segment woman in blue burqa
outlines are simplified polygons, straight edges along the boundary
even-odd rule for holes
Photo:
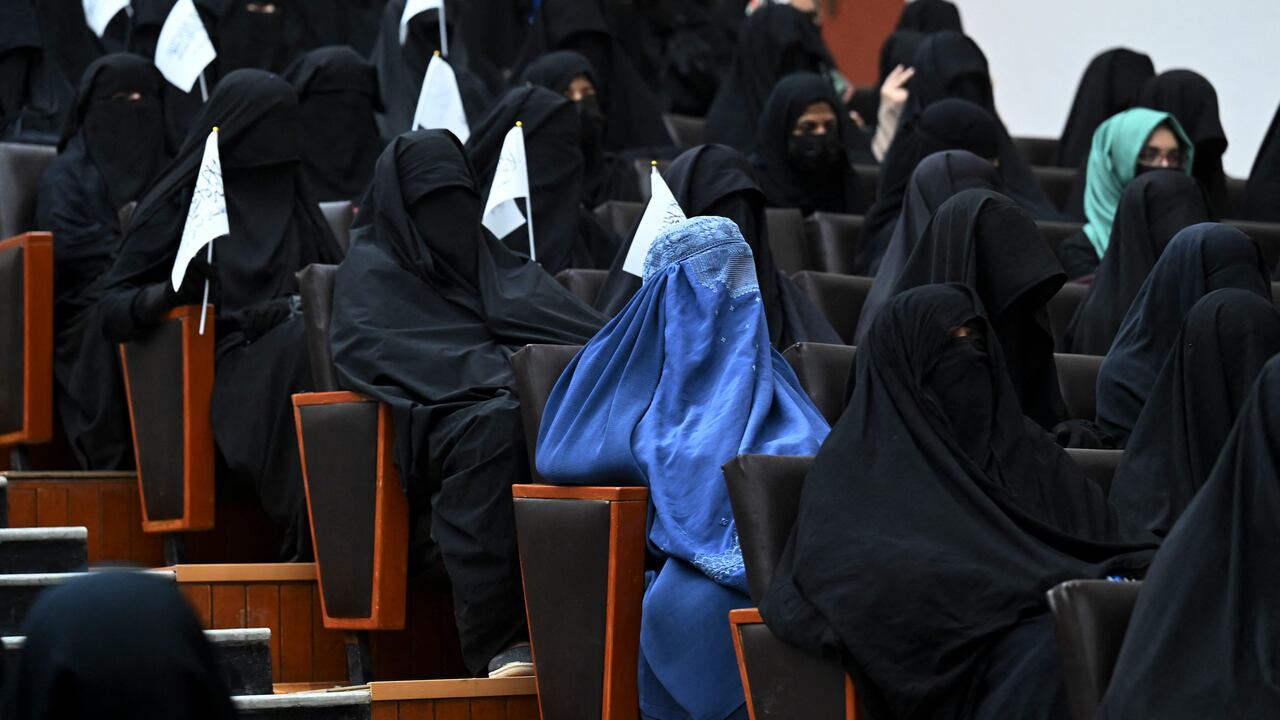
[[[830,430],[784,359],[771,347],[751,251],[735,224],[722,217],[696,217],[665,230],[646,255],[642,287],[625,308],[584,347],[560,378],[545,409],[536,452],[537,470],[552,483],[580,485],[626,482],[650,488],[649,550],[661,567],[649,577],[643,603],[639,674],[641,711],[645,718],[713,720],[747,716],[727,619],[729,610],[749,605],[743,562],[721,466],[738,454],[811,455]]]

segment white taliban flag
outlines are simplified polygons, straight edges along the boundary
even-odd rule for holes
[[[130,0],[82,0],[82,5],[87,25],[97,36],[101,38],[110,22],[122,11],[130,9]]]
[[[638,277],[643,277],[644,263],[649,250],[658,236],[666,229],[687,219],[685,214],[655,166],[651,170],[651,197],[641,218],[624,263],[623,270]]]
[[[408,23],[414,16],[432,9],[437,9],[439,14],[440,42],[441,52],[448,57],[447,35],[444,0],[407,0],[399,24],[399,40],[401,47],[405,44],[407,39]]]
[[[529,190],[527,166],[522,124],[518,122],[506,135],[500,153],[494,178],[482,218],[482,224],[496,237],[501,239],[527,221],[515,202],[516,198],[524,198],[528,208],[529,200]],[[529,229],[530,258],[536,261],[536,252],[533,241],[533,233],[531,225]]]
[[[177,291],[181,286],[189,264],[203,247],[208,246],[208,261],[213,261],[213,240],[230,234],[218,145],[218,130],[216,126],[208,136],[197,176],[193,194],[171,275],[172,288]],[[199,332],[203,335],[208,301],[209,283],[206,279]]]
[[[448,62],[436,52],[428,65],[415,112],[412,129],[448,129],[462,142],[466,143],[470,136],[469,127],[455,74]]]
[[[208,64],[216,58],[217,54],[201,19],[192,0],[177,0],[160,30],[154,57],[154,63],[168,82],[189,93]]]

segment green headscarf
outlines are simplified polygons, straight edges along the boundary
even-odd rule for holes
[[[1117,206],[1126,187],[1135,178],[1138,158],[1150,135],[1160,124],[1167,124],[1177,137],[1185,155],[1182,171],[1190,176],[1195,148],[1173,115],[1145,108],[1133,108],[1114,115],[1101,124],[1094,133],[1087,168],[1084,208],[1087,221],[1084,231],[1099,257],[1103,257],[1108,246]]]

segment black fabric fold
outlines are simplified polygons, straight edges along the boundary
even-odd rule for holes
[[[1135,106],[1144,83],[1155,75],[1153,63],[1148,55],[1125,48],[1115,48],[1099,54],[1091,60],[1079,83],[1066,124],[1059,141],[1056,162],[1058,166],[1075,169],[1083,166],[1089,156],[1094,132],[1101,123],[1112,116]]]

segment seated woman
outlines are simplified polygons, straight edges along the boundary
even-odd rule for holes
[[[105,290],[99,308],[101,326],[88,327],[85,332],[104,333],[111,342],[126,342],[146,336],[174,306],[200,303],[206,277],[212,284],[209,301],[217,307],[217,358],[211,412],[215,444],[226,471],[219,480],[253,486],[272,520],[286,532],[282,558],[308,557],[311,547],[290,397],[311,385],[294,273],[314,262],[337,262],[341,253],[302,175],[298,149],[298,108],[296,96],[284,79],[261,70],[236,70],[221,81],[171,164],[161,173],[136,208],[130,229],[104,279]],[[230,235],[214,240],[214,264],[208,264],[202,251],[188,268],[181,288],[175,292],[169,280],[210,128],[219,126],[218,140]]]
[[[1221,157],[1229,146],[1220,118],[1217,93],[1210,81],[1192,70],[1176,69],[1163,72],[1145,82],[1138,98],[1138,105],[1167,113],[1176,118],[1194,146],[1194,161],[1188,155],[1186,164],[1190,172],[1205,189],[1217,213],[1224,217],[1235,217],[1236,208],[1231,206]]]
[[[1280,352],[1280,312],[1271,301],[1248,291],[1233,288],[1213,291],[1203,297],[1189,311],[1174,346],[1157,377],[1115,473],[1109,497],[1120,513],[1132,522],[1164,538],[1205,483],[1261,369],[1270,358]]]
[[[797,522],[760,609],[766,624],[782,639],[809,651],[842,659],[855,684],[858,698],[872,718],[990,719],[1068,718],[1066,695],[1045,591],[1066,579],[1142,575],[1155,545],[1152,537],[1121,522],[1097,485],[1087,480],[1053,438],[1020,413],[1000,346],[973,291],[955,284],[923,286],[898,295],[876,320],[858,350],[848,406],[814,461],[804,483]]]
[[[783,350],[797,342],[843,343],[822,313],[809,298],[775,263],[769,242],[764,196],[746,159],[737,151],[724,145],[702,145],[682,153],[664,173],[674,197],[688,216],[719,216],[734,222],[750,248],[768,327],[768,337],[775,348]],[[597,298],[596,306],[610,316],[619,314],[641,287],[641,279],[622,270],[631,246],[630,238],[620,249]]]
[[[81,470],[123,470],[133,468],[134,451],[116,347],[96,332],[84,332],[102,288],[94,282],[107,270],[122,236],[121,208],[136,202],[168,160],[162,99],[164,79],[150,62],[137,56],[123,53],[101,57],[87,68],[59,153],[41,178],[36,213],[37,226],[54,234],[55,403],[59,418]]]
[[[447,131],[431,129],[399,136],[383,153],[353,229],[352,248],[336,273],[330,338],[339,384],[390,404],[396,434],[395,457],[420,537],[410,538],[414,548],[435,541],[451,583],[464,659],[473,675],[531,673],[526,627],[510,485],[529,480],[528,460],[510,356],[529,343],[582,344],[599,328],[605,319],[575,299],[538,266],[495,241],[480,225],[483,203],[476,178],[457,139]]]
[[[865,150],[866,139],[840,111],[843,106],[828,80],[815,73],[795,73],[780,80],[769,95],[758,123],[754,147],[750,157],[770,207],[797,208],[806,216],[816,211],[862,215],[866,208],[859,179],[853,168],[854,154]]]
[[[1152,170],[1141,175],[1128,184],[1116,208],[1106,252],[1096,270],[1081,303],[1063,335],[1063,344],[1069,353],[1105,355],[1110,348],[1125,316],[1140,288],[1175,235],[1186,227],[1218,219],[1212,213],[1209,201],[1196,181],[1184,173],[1172,170]]]
[[[1275,601],[1275,584],[1280,575],[1280,554],[1271,551],[1280,541],[1275,519],[1280,509],[1280,469],[1276,430],[1280,425],[1280,358],[1273,358],[1264,365],[1205,485],[1161,545],[1143,585],[1097,717],[1101,720],[1224,718],[1238,719],[1280,717],[1280,697],[1274,680],[1280,607]]]
[[[610,200],[640,202],[641,198],[634,170],[630,162],[611,152],[605,151],[604,138],[610,119],[601,108],[595,70],[585,56],[571,50],[561,50],[546,54],[528,66],[523,75],[523,82],[543,87],[562,94],[573,103],[582,125],[582,149],[585,167],[584,205],[591,208]]]
[[[669,228],[654,242],[645,262],[643,289],[574,359],[556,384],[544,412],[536,453],[538,472],[553,483],[587,485],[608,482],[648,486],[651,500],[649,546],[664,561],[644,595],[640,645],[640,703],[644,718],[744,718],[743,697],[727,621],[728,610],[748,605],[744,566],[721,466],[739,454],[807,455],[815,452],[829,428],[786,362],[771,346],[751,252],[735,225],[723,217],[696,217]]]
[[[1076,279],[1092,275],[1108,248],[1118,204],[1130,182],[1141,173],[1160,168],[1178,170],[1190,176],[1194,148],[1176,119],[1169,114],[1139,107],[1128,110],[1112,117],[1100,125],[1095,132],[1086,170],[1084,209],[1087,222],[1082,231],[1064,240],[1060,252],[1069,278]]]
[[[1270,302],[1271,289],[1261,252],[1256,242],[1233,227],[1214,223],[1201,223],[1184,229],[1174,237],[1139,290],[1100,369],[1097,386],[1097,425],[1115,440],[1118,448],[1124,446],[1150,396],[1156,377],[1164,365],[1186,315],[1199,299],[1216,289],[1239,288]]]

